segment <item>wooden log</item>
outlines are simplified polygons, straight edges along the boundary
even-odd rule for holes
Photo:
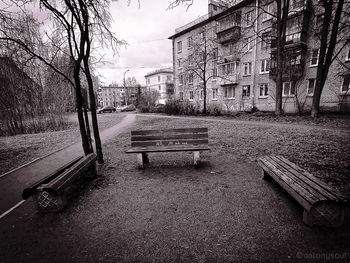
[[[41,212],[58,212],[60,211],[66,206],[67,202],[67,195],[63,194],[57,194],[51,191],[45,190],[37,190],[32,196],[32,197],[35,202],[38,211]]]

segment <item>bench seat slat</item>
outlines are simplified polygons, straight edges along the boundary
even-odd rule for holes
[[[309,198],[307,199],[313,200],[314,203],[321,201],[325,201],[330,199],[329,198],[321,193],[311,186],[302,180],[297,176],[289,169],[284,167],[283,163],[280,163],[272,158],[268,159],[272,165],[276,167],[289,178],[296,184],[300,186],[300,187],[305,190],[301,193],[305,194],[306,193]]]
[[[208,134],[206,133],[197,133],[193,134],[170,134],[160,135],[144,136],[146,135],[140,136],[132,136],[131,139],[132,142],[139,141],[149,141],[170,140],[189,139],[208,139]]]
[[[208,128],[182,128],[180,129],[176,129],[158,130],[143,130],[131,131],[131,134],[132,136],[137,135],[143,135],[158,134],[162,134],[181,133],[206,133],[208,132]]]
[[[182,147],[183,146],[178,147],[172,146],[171,148],[167,147],[134,147],[126,151],[126,153],[134,153],[153,152],[169,152],[188,151],[208,151],[211,149],[203,145],[198,145],[200,146]]]
[[[182,146],[186,145],[188,146],[207,145],[208,143],[208,139],[192,139],[184,140],[180,139],[182,140],[172,140],[152,141],[132,142],[131,143],[131,147],[143,147],[152,146],[156,147],[157,146],[161,147],[165,146],[172,147],[176,147],[182,145]]]
[[[311,185],[330,200],[344,200],[345,198],[340,192],[335,189],[332,188],[305,170],[299,167],[288,160],[281,156],[277,156],[275,157],[279,162],[283,162],[284,164],[289,166],[295,174],[299,173],[299,178],[304,181]]]
[[[275,180],[294,198],[302,205],[305,209],[310,210],[313,204],[319,201],[319,199],[309,194],[305,189],[301,187],[292,180],[286,175],[282,172],[274,167],[271,163],[267,162],[264,162],[264,163],[260,165],[264,168],[263,169],[267,170],[270,176]]]

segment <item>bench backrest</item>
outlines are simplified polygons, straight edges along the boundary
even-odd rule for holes
[[[208,145],[208,128],[182,128],[180,129],[152,130],[147,130],[131,131],[131,146],[134,147],[182,147]]]

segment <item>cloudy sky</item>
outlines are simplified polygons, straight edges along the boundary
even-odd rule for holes
[[[144,75],[153,70],[164,67],[172,66],[172,44],[168,37],[174,34],[176,28],[184,25],[207,13],[207,0],[195,0],[193,5],[186,11],[186,7],[182,6],[177,7],[171,10],[167,10],[170,0],[140,0],[140,8],[137,0],[132,0],[129,7],[126,0],[113,1],[110,7],[110,11],[114,21],[113,22],[112,29],[118,38],[128,42],[128,46],[120,48],[119,55],[113,56],[113,53],[107,53],[105,57],[106,63],[100,65],[98,69],[102,82],[107,85],[113,82],[122,83],[123,75],[127,68],[126,78],[135,76],[139,83],[145,84]]]

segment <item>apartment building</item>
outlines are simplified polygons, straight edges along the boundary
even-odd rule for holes
[[[276,24],[272,15],[275,10],[275,1],[267,0],[242,0],[229,3],[221,0],[208,0],[208,14],[199,18],[194,21],[175,30],[175,34],[170,37],[173,45],[173,60],[176,97],[181,100],[187,100],[202,107],[206,96],[207,105],[215,105],[220,107],[224,110],[235,111],[249,110],[255,107],[262,111],[275,111],[276,65],[276,54],[277,44],[273,37],[276,33]],[[322,13],[315,7],[318,0],[291,0],[286,31],[285,64],[283,68],[283,111],[288,112],[296,112],[310,108],[314,89],[318,61],[319,43],[317,36],[317,30],[322,19]],[[321,108],[329,110],[349,110],[350,100],[350,44],[340,51],[338,58],[331,66],[321,98]]]
[[[159,93],[159,97],[157,103],[158,104],[165,104],[167,100],[168,99],[173,95],[174,91],[173,73],[173,69],[171,68],[163,68],[165,69],[160,69],[150,72],[146,75],[145,74],[146,84],[146,89],[149,91],[156,91]]]
[[[103,86],[98,88],[97,93],[97,99],[98,105],[99,107],[110,106],[115,107],[124,105],[135,104],[137,99],[137,94],[142,91],[143,88],[140,86],[126,86],[125,88],[122,86],[114,85],[111,85],[107,86]]]

